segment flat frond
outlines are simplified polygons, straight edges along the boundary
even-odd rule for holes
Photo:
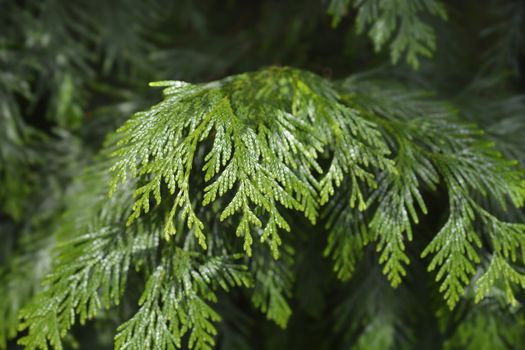
[[[419,68],[419,60],[421,56],[430,57],[436,47],[436,37],[433,28],[421,18],[425,13],[433,15],[443,19],[447,19],[447,13],[444,4],[438,0],[331,0],[328,7],[328,13],[333,16],[333,25],[337,25],[343,16],[348,12],[348,8],[352,7],[357,11],[356,24],[358,34],[367,31],[376,51],[380,50],[388,43],[390,47],[390,55],[393,63],[397,63],[403,55],[408,63],[415,68]]]
[[[260,310],[266,315],[267,319],[274,321],[280,328],[285,328],[292,313],[291,307],[288,300],[291,295],[293,282],[293,277],[291,270],[293,263],[293,256],[289,246],[280,259],[276,260],[262,251],[254,257],[250,268],[253,274],[254,286],[251,299],[254,306]]]
[[[95,232],[86,234],[61,245],[56,265],[49,276],[45,280],[45,290],[37,295],[20,313],[24,320],[20,329],[28,329],[28,334],[20,339],[19,343],[28,349],[47,348],[48,341],[51,346],[56,349],[62,349],[61,339],[72,326],[76,323],[77,319],[83,324],[88,320],[94,318],[103,307],[108,308],[113,305],[118,304],[126,286],[127,276],[133,254],[139,254],[143,250],[156,245],[159,240],[144,237],[145,231],[141,229],[140,233],[134,237],[128,237],[113,228],[105,228]]]
[[[215,342],[214,338],[217,332],[213,323],[220,320],[219,314],[210,307],[209,302],[215,302],[217,298],[212,286],[220,287],[225,290],[237,286],[250,286],[252,282],[249,274],[244,267],[233,263],[232,257],[220,257],[204,258],[198,254],[189,253],[181,249],[169,252],[155,271],[151,274],[139,302],[140,308],[131,319],[119,326],[115,341],[115,349],[137,350],[146,348],[165,349],[181,349],[183,335],[188,334],[188,348],[199,350],[210,350],[214,348]]]
[[[230,77],[221,81],[198,85],[175,82],[161,82],[166,88],[164,101],[145,112],[138,113],[117,131],[119,149],[114,152],[113,181],[112,190],[116,189],[118,182],[137,177],[141,184],[135,191],[135,202],[129,223],[149,211],[151,197],[159,204],[164,196],[164,185],[172,196],[172,209],[166,223],[166,238],[175,233],[171,220],[177,213],[186,221],[188,229],[193,231],[202,247],[206,247],[206,234],[204,224],[195,212],[190,199],[190,187],[192,171],[202,171],[207,184],[204,189],[203,204],[224,203],[219,214],[220,220],[237,217],[236,235],[244,238],[244,248],[249,256],[254,238],[268,243],[274,255],[278,257],[281,240],[278,231],[291,229],[281,213],[283,207],[300,211],[312,222],[316,221],[319,205],[326,202],[346,176],[354,183],[350,201],[364,210],[365,202],[357,184],[362,182],[374,187],[373,168],[384,169],[392,165],[385,157],[389,152],[380,134],[373,123],[362,117],[359,112],[341,103],[337,92],[329,82],[309,73],[287,68],[272,68],[257,72]],[[318,162],[326,148],[331,152],[331,160],[325,172]],[[194,165],[199,152],[206,152],[203,165]],[[262,236],[254,237],[254,230],[262,228]]]
[[[509,206],[522,207],[525,197],[525,185],[522,172],[516,167],[516,163],[504,158],[475,126],[463,123],[457,119],[455,109],[418,92],[414,93],[409,89],[379,81],[367,81],[366,77],[356,77],[343,81],[342,88],[349,93],[343,98],[357,109],[364,110],[366,116],[380,126],[395,157],[394,171],[380,173],[376,178],[379,186],[369,192],[367,203],[371,217],[368,227],[372,237],[378,241],[377,248],[380,253],[380,261],[384,263],[384,272],[394,286],[398,285],[406,271],[403,265],[408,263],[409,259],[405,252],[406,241],[410,241],[420,213],[426,214],[427,210],[422,191],[435,191],[440,183],[446,187],[449,197],[448,220],[423,252],[423,257],[435,252],[429,266],[430,271],[438,267],[437,280],[442,280],[441,288],[450,307],[455,305],[474,276],[479,259],[478,249],[482,248],[483,235],[488,234],[493,248],[508,260],[515,261],[517,253],[523,249],[522,225],[503,222],[495,217],[496,213],[483,208],[484,201],[489,200],[497,204],[501,210],[506,210]],[[482,222],[484,229],[479,229],[477,223]]]

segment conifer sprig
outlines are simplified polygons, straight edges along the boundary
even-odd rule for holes
[[[118,303],[126,286],[127,277],[133,253],[137,253],[142,249],[147,249],[149,245],[144,245],[144,240],[149,241],[144,236],[145,232],[134,237],[128,237],[114,228],[103,228],[95,232],[81,236],[62,247],[61,253],[58,258],[59,262],[45,281],[47,289],[38,295],[34,299],[21,313],[25,320],[21,325],[22,329],[28,328],[28,335],[20,339],[20,343],[29,349],[46,348],[48,343],[55,349],[62,349],[61,339],[76,322],[77,314],[81,324],[95,317],[102,307],[108,308]],[[105,263],[99,264],[102,259]]]
[[[525,2],[521,0],[489,0],[475,7],[475,1],[391,0],[220,1],[124,0],[0,0],[0,277],[0,348],[55,349],[272,349],[423,349],[512,350],[525,343],[525,142],[523,58],[525,43]],[[320,76],[300,69],[282,67],[260,68],[276,62],[323,72]],[[146,82],[167,79],[151,85],[164,87],[164,98],[158,99],[159,89],[148,89]]]
[[[22,312],[23,326],[29,333],[19,341],[30,349],[53,347],[61,350],[61,339],[76,322],[96,318],[101,309],[119,305],[131,269],[143,274],[147,281],[136,314],[120,326],[115,340],[116,348],[139,349],[145,340],[151,347],[179,349],[186,338],[191,349],[212,349],[219,315],[210,305],[217,297],[215,291],[239,286],[252,287],[251,303],[279,326],[285,327],[292,312],[288,300],[293,290],[293,251],[283,231],[291,230],[290,213],[299,212],[315,225],[323,205],[328,219],[328,244],[324,253],[332,257],[338,278],[349,280],[366,245],[375,241],[384,272],[393,287],[401,284],[411,257],[405,248],[417,231],[418,220],[427,212],[425,193],[444,187],[449,197],[445,223],[422,253],[431,256],[428,269],[437,271],[436,279],[450,308],[455,306],[480,270],[476,284],[477,302],[494,293],[501,281],[508,303],[516,303],[514,284],[523,288],[525,280],[518,265],[523,263],[524,225],[504,222],[487,202],[502,208],[522,206],[525,196],[523,173],[493,148],[476,127],[459,121],[454,109],[423,95],[382,82],[371,82],[358,77],[336,84],[313,74],[290,68],[271,68],[205,84],[194,85],[178,82],[163,82],[165,99],[148,111],[137,113],[110,138],[101,157],[83,179],[69,214],[72,224],[59,234],[58,257],[44,289]],[[482,248],[491,252],[490,262],[480,261]],[[391,332],[392,321],[375,325],[385,332]],[[232,233],[243,237],[242,251]],[[109,200],[104,196],[108,182],[112,195]],[[244,255],[244,265],[235,263],[236,258]],[[385,340],[392,341],[391,334],[384,334]]]
[[[421,18],[426,13],[443,19],[447,18],[446,8],[442,2],[437,0],[331,0],[328,9],[328,13],[333,16],[333,25],[337,25],[351,7],[357,11],[356,20],[357,33],[368,31],[368,35],[373,42],[375,50],[379,51],[389,42],[391,61],[396,64],[404,55],[408,64],[415,68],[419,67],[421,57],[431,57],[436,47],[436,36],[433,28]]]
[[[227,291],[232,287],[239,286],[251,286],[251,279],[244,266],[232,264],[231,257],[220,257],[204,258],[198,254],[191,254],[179,248],[166,254],[163,260],[149,278],[139,302],[140,308],[132,318],[121,325],[115,338],[115,349],[137,350],[146,348],[159,349],[182,349],[182,338],[188,332],[188,348],[199,350],[212,350],[215,343],[214,338],[217,332],[213,323],[220,320],[219,314],[211,308],[208,302],[217,302],[217,296],[211,287],[218,286]]]
[[[290,227],[282,215],[282,207],[301,211],[311,222],[315,223],[319,205],[326,202],[347,176],[353,184],[350,200],[362,210],[366,205],[358,185],[362,182],[369,186],[376,186],[371,168],[384,169],[390,166],[387,147],[372,122],[365,119],[355,110],[341,103],[337,92],[330,83],[312,74],[288,68],[273,68],[258,72],[231,77],[219,82],[197,85],[174,82],[156,83],[165,86],[165,100],[148,111],[137,114],[117,132],[119,150],[114,153],[112,192],[116,189],[118,182],[131,178],[147,179],[145,183],[135,190],[136,201],[129,222],[150,210],[150,197],[154,197],[158,206],[162,199],[162,186],[166,186],[171,196],[172,207],[165,224],[165,237],[174,234],[173,217],[180,215],[197,238],[202,247],[206,249],[206,235],[202,221],[196,214],[190,200],[190,177],[193,171],[203,174],[208,184],[204,189],[203,205],[208,205],[221,198],[226,202],[218,215],[221,221],[233,216],[239,217],[235,234],[244,238],[244,249],[250,256],[254,230],[261,227],[260,241],[268,242],[274,255],[278,257],[281,241],[279,230],[289,231]],[[325,172],[320,165],[320,155],[326,156],[325,147],[332,154]],[[200,151],[206,153],[203,164],[194,163]]]
[[[422,191],[435,191],[440,183],[448,189],[448,220],[423,252],[423,257],[435,253],[429,265],[429,271],[438,268],[437,279],[442,281],[441,289],[451,309],[463,295],[465,286],[469,285],[479,263],[479,250],[486,235],[490,237],[490,246],[485,248],[494,249],[498,257],[503,250],[507,261],[515,261],[517,253],[523,246],[523,225],[504,222],[484,208],[482,198],[491,201],[504,210],[509,206],[522,207],[525,197],[525,184],[522,172],[516,168],[516,163],[505,159],[476,127],[459,121],[453,108],[434,101],[424,94],[416,94],[401,87],[354,77],[343,83],[343,87],[349,94],[344,98],[355,108],[369,112],[367,116],[381,126],[394,155],[396,172],[385,173],[377,176],[379,187],[372,190],[368,198],[368,206],[371,218],[368,224],[364,216],[352,215],[352,220],[361,219],[360,225],[369,226],[365,232],[366,240],[377,240],[380,259],[384,264],[384,272],[395,287],[406,272],[402,264],[410,261],[405,252],[405,238],[411,240],[414,225],[418,223],[418,212],[425,214],[427,210]],[[490,274],[521,285],[521,281],[516,273],[509,274],[510,265],[493,263]],[[348,240],[347,245],[332,247],[332,254],[336,257],[351,249],[354,241]],[[341,227],[336,225],[330,235],[340,236]],[[357,238],[360,231],[353,226],[354,233],[347,232]],[[510,286],[507,290],[509,302],[513,301]],[[480,290],[478,300],[484,294]],[[341,215],[347,215],[344,209]]]

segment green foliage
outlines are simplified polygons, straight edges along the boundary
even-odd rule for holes
[[[519,75],[519,62],[517,59],[524,51],[523,40],[523,36],[525,25],[525,5],[519,1],[511,1],[507,3],[499,1],[489,1],[487,7],[493,23],[483,30],[480,34],[485,38],[489,37],[494,38],[494,43],[489,47],[485,53],[485,61],[482,68],[483,75],[489,73],[502,72]]]
[[[525,96],[516,94],[510,95],[505,94],[488,97],[479,102],[480,96],[485,96],[489,91],[493,91],[498,88],[499,80],[489,81],[477,80],[463,92],[459,99],[458,103],[464,112],[465,117],[480,124],[484,129],[489,137],[496,142],[496,147],[511,159],[515,159],[519,161],[522,167],[525,163],[524,152],[524,147],[521,141],[522,136],[525,131],[525,120],[523,116],[525,112]],[[497,119],[492,117],[496,113],[501,117]]]
[[[204,226],[192,207],[190,199],[190,177],[201,143],[211,142],[211,149],[206,149],[203,163],[195,171],[204,171],[204,179],[209,182],[204,189],[203,206],[222,199],[223,209],[218,213],[221,221],[238,215],[236,235],[244,238],[244,249],[250,257],[254,229],[261,229],[260,242],[268,242],[274,256],[278,258],[281,241],[278,230],[290,231],[289,223],[282,217],[280,206],[301,211],[313,224],[317,221],[319,205],[327,202],[346,175],[353,185],[350,203],[364,210],[365,202],[357,184],[364,181],[369,186],[376,186],[369,168],[385,169],[390,163],[384,156],[389,152],[373,124],[361,117],[357,111],[340,103],[337,93],[329,83],[312,74],[286,68],[273,68],[254,73],[235,76],[220,82],[196,85],[173,82],[161,82],[169,87],[164,90],[165,100],[148,111],[138,113],[117,132],[119,150],[114,152],[112,192],[119,181],[131,178],[149,179],[146,183],[137,188],[134,193],[136,200],[128,223],[132,223],[142,212],[147,213],[150,207],[150,196],[154,197],[157,204],[161,203],[161,187],[164,183],[173,197],[171,210],[166,220],[164,232],[166,237],[176,233],[172,221],[180,206],[179,215],[196,237],[202,247],[206,248]],[[319,181],[315,175],[323,172],[317,158],[325,148],[334,153],[329,166]],[[231,192],[232,197],[224,197]]]
[[[119,304],[126,289],[130,270],[144,271],[148,280],[136,315],[119,328],[114,344],[118,348],[141,349],[145,341],[151,342],[151,347],[181,348],[181,336],[190,331],[189,346],[193,349],[209,349],[213,344],[214,326],[209,322],[219,320],[218,316],[206,302],[217,300],[213,290],[216,286],[227,290],[234,286],[250,286],[251,280],[244,267],[233,263],[235,257],[219,256],[209,258],[196,253],[191,253],[171,246],[161,247],[162,228],[156,223],[141,222],[125,228],[124,222],[131,209],[129,205],[131,191],[121,191],[109,202],[99,193],[87,195],[87,200],[95,200],[88,215],[97,215],[98,219],[86,221],[77,217],[73,224],[92,228],[92,232],[69,239],[64,236],[57,248],[58,252],[52,271],[45,280],[45,288],[20,313],[25,320],[20,327],[28,329],[28,334],[19,340],[27,349],[46,348],[62,349],[61,339],[78,320],[81,324],[98,316],[102,308],[108,308]],[[81,200],[78,207],[71,208],[70,212],[81,215],[87,202]],[[177,311],[176,317],[162,317],[173,311]],[[162,257],[159,262],[155,258],[159,253]],[[92,173],[85,176],[87,182]]]
[[[350,6],[357,11],[356,20],[357,33],[368,31],[368,35],[373,42],[375,51],[380,51],[388,42],[390,47],[390,54],[392,63],[397,63],[402,56],[406,56],[406,60],[414,69],[420,66],[419,57],[431,57],[433,52],[436,48],[436,38],[434,29],[421,18],[422,14],[430,14],[446,20],[447,14],[444,4],[438,0],[331,0],[327,12],[333,16],[333,25],[337,25],[348,10]]]
[[[380,269],[374,268],[363,274],[361,269],[351,283],[360,283],[363,287],[359,293],[354,294],[350,297],[346,296],[339,304],[335,314],[336,330],[343,333],[345,348],[360,349],[408,349],[413,342],[412,336],[408,333],[410,328],[406,326],[406,314],[409,307],[407,290],[393,290],[384,279],[379,284],[377,279],[381,273]],[[373,284],[375,288],[370,288]]]
[[[186,332],[190,349],[212,348],[219,316],[207,303],[216,301],[215,287],[251,286],[251,274],[254,282],[252,304],[283,328],[290,316],[292,250],[280,248],[283,234],[277,229],[291,230],[284,213],[293,210],[301,212],[312,224],[317,222],[320,206],[330,201],[334,207],[329,224],[329,238],[325,254],[332,255],[339,278],[350,279],[365,244],[375,241],[383,271],[393,287],[400,285],[410,259],[406,252],[406,242],[413,240],[413,227],[428,210],[422,191],[436,191],[439,185],[448,189],[448,219],[423,252],[423,256],[434,254],[427,269],[439,269],[436,276],[448,305],[453,309],[476,272],[483,235],[487,235],[495,257],[477,283],[477,301],[490,294],[497,279],[503,280],[508,301],[516,305],[511,283],[525,287],[524,277],[510,265],[524,249],[524,225],[502,222],[484,204],[483,197],[502,207],[522,205],[525,195],[522,173],[500,155],[475,127],[458,122],[452,108],[398,87],[389,89],[387,82],[379,91],[358,77],[336,85],[310,73],[288,68],[274,68],[228,78],[222,81],[197,85],[165,81],[164,101],[145,112],[137,113],[110,138],[97,166],[88,171],[81,183],[95,185],[77,190],[78,203],[70,207],[72,230],[89,232],[81,235],[62,231],[52,272],[45,280],[45,289],[21,312],[28,334],[19,341],[28,348],[61,348],[61,339],[77,320],[82,324],[98,316],[101,309],[118,305],[125,292],[130,270],[143,271],[147,280],[136,314],[118,328],[115,347],[137,349],[146,342],[150,348],[180,348]],[[230,229],[243,238],[242,250],[251,261],[249,274],[216,253],[209,258],[191,250],[196,244],[210,252],[231,251]],[[388,321],[375,325],[388,343],[393,331]],[[108,181],[112,195],[108,201],[104,195]],[[270,254],[260,245],[268,240]],[[334,196],[337,187],[347,194]],[[176,316],[168,316],[171,310],[177,310]],[[365,335],[362,344],[371,344]],[[474,227],[478,220],[484,229]],[[197,208],[196,199],[204,205]]]
[[[509,311],[494,302],[488,302],[480,305],[469,311],[460,322],[455,332],[452,336],[444,345],[446,350],[457,349],[505,350],[516,348],[514,346],[522,343],[523,337],[520,333],[520,328],[523,327],[523,318],[514,311]]]
[[[5,270],[1,271],[0,278],[0,294],[1,298],[0,307],[0,348],[6,348],[8,339],[14,338],[17,334],[19,322],[18,318],[20,309],[32,298],[36,290],[38,290],[41,280],[49,272],[49,261],[47,261],[47,257],[52,244],[49,239],[39,237],[35,241],[29,243],[25,242],[24,251],[11,258]],[[3,233],[5,233],[5,227],[2,227]]]
[[[48,162],[36,161],[32,164],[37,170],[50,175],[38,183],[38,192],[32,192],[32,202],[19,201],[24,214],[31,213],[31,219],[23,219],[23,225],[18,221],[4,221],[0,226],[0,231],[3,241],[3,252],[8,254],[0,254],[0,259],[3,263],[0,275],[0,337],[0,347],[6,347],[6,341],[16,335],[19,322],[18,315],[21,310],[40,288],[41,280],[48,274],[51,263],[50,255],[55,242],[54,237],[49,235],[50,230],[58,230],[59,225],[63,225],[55,214],[63,208],[62,199],[64,195],[62,183],[67,182],[76,172],[77,160],[80,156],[78,140],[67,132],[57,132],[52,142],[47,142],[38,138],[39,155],[44,159],[50,158]],[[27,169],[19,163],[18,171],[24,175]]]
[[[436,190],[439,181],[448,188],[449,217],[441,229],[423,252],[423,257],[431,253],[436,254],[430,262],[429,271],[439,267],[436,280],[443,280],[441,288],[450,307],[454,306],[463,294],[465,285],[469,284],[479,260],[476,248],[482,247],[481,238],[484,234],[490,235],[492,248],[498,251],[503,250],[508,259],[511,254],[515,261],[515,249],[522,246],[523,226],[501,222],[483,208],[477,199],[479,195],[488,196],[503,209],[507,208],[507,199],[515,206],[522,207],[525,194],[522,172],[513,169],[513,164],[505,159],[480,137],[480,132],[471,126],[455,122],[454,111],[443,105],[398,86],[393,88],[385,84],[380,90],[373,89],[375,84],[362,83],[357,79],[344,83],[350,94],[348,98],[372,106],[381,103],[381,107],[371,107],[369,111],[385,118],[381,123],[394,136],[393,143],[397,171],[380,176],[378,189],[371,193],[369,201],[378,201],[375,213],[370,220],[368,236],[379,241],[377,248],[381,252],[380,261],[384,263],[384,272],[395,287],[406,272],[402,263],[408,263],[409,259],[405,252],[404,234],[408,240],[412,240],[412,223],[418,224],[417,206],[423,214],[427,212],[421,189]],[[474,227],[475,220],[482,222],[485,229],[479,230]],[[495,177],[491,174],[496,168],[499,175]],[[505,274],[500,267],[497,273]],[[352,220],[360,217],[352,214]],[[341,229],[337,226],[334,235]]]
[[[0,0],[0,263],[0,348],[38,349],[94,348],[99,349],[438,349],[518,349],[525,341],[523,327],[525,284],[525,191],[524,104],[522,70],[524,7],[520,0],[491,0],[482,8],[474,0],[393,0],[221,1],[50,0],[15,2]],[[164,87],[162,101],[145,82],[170,78],[150,85]],[[391,55],[377,54],[387,46]]]
[[[146,283],[145,289],[139,302],[140,308],[132,318],[121,325],[115,338],[115,349],[142,349],[146,347],[151,348],[174,349],[181,348],[181,340],[185,333],[189,332],[188,345],[190,349],[211,349],[215,343],[214,338],[217,332],[212,322],[220,321],[220,317],[206,302],[217,302],[217,297],[211,287],[216,285],[226,290],[235,286],[248,286],[252,283],[248,274],[238,265],[233,264],[230,257],[215,257],[203,259],[199,254],[192,254],[179,249],[165,258],[170,262],[164,261],[152,274]],[[166,266],[172,269],[165,271]]]
[[[356,265],[361,257],[363,249],[369,242],[370,236],[363,214],[354,208],[349,209],[345,209],[330,217],[328,225],[330,232],[328,239],[327,245],[324,251],[324,256],[331,256],[333,263],[333,268],[336,273],[337,277],[343,281],[349,280],[352,276],[356,268]]]
[[[293,276],[291,272],[293,261],[292,252],[290,247],[285,247],[283,256],[278,260],[273,259],[269,254],[266,254],[262,251],[254,257],[251,268],[253,272],[254,288],[251,300],[254,306],[259,309],[266,315],[267,319],[274,321],[280,327],[285,328],[292,313],[291,308],[286,298],[292,295],[292,291]]]
[[[0,73],[0,126],[0,137],[3,141],[0,145],[0,200],[2,204],[2,209],[16,219],[21,219],[22,202],[30,188],[28,178],[25,173],[22,178],[17,170],[21,166],[31,162],[33,157],[32,152],[25,148],[29,135],[34,131],[25,124],[21,116],[20,109],[16,102],[17,95],[30,96],[28,77],[22,74],[27,74],[22,67],[26,66],[26,62],[20,62],[19,71],[14,67],[10,67],[10,62],[19,59],[18,53],[2,49],[0,44],[0,64],[8,69]]]

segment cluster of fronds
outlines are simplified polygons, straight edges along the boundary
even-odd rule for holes
[[[367,242],[375,244],[383,271],[394,287],[400,284],[410,261],[405,249],[421,217],[428,212],[424,193],[443,188],[448,195],[448,218],[420,255],[432,255],[427,269],[437,271],[436,278],[449,306],[453,309],[470,284],[476,289],[476,301],[503,291],[510,304],[516,304],[514,288],[525,288],[525,277],[519,270],[524,263],[525,225],[501,221],[492,205],[522,207],[525,195],[523,173],[496,151],[476,127],[458,121],[452,108],[401,88],[353,79],[334,84],[313,74],[289,68],[274,68],[233,76],[220,81],[196,85],[179,82],[164,82],[153,84],[165,86],[163,101],[149,110],[135,114],[110,138],[101,168],[90,176],[99,184],[112,183],[97,190],[91,187],[77,211],[90,207],[84,224],[67,233],[50,275],[45,280],[46,288],[21,312],[30,333],[19,341],[31,349],[49,344],[60,349],[60,339],[78,318],[81,323],[96,316],[101,308],[117,305],[125,291],[129,271],[142,271],[146,282],[137,313],[120,327],[115,339],[117,348],[140,348],[144,341],[152,347],[179,348],[186,331],[190,349],[211,348],[216,330],[212,324],[220,318],[208,303],[216,300],[215,288],[254,287],[254,305],[284,327],[291,311],[281,295],[282,282],[271,282],[276,268],[260,271],[259,259],[279,259],[282,244],[295,229],[286,218],[291,210],[300,212],[315,226],[321,206],[329,205],[327,254],[333,257],[336,274],[345,280],[350,277]],[[246,256],[236,266],[229,256],[242,256]],[[273,257],[263,258],[268,248]],[[110,189],[110,201],[103,196]]]
[[[1,1],[0,76],[0,265],[0,348],[57,349],[81,346],[123,349],[253,349],[338,348],[369,349],[419,348],[512,349],[525,342],[523,307],[525,287],[525,189],[524,164],[525,98],[511,89],[521,75],[518,57],[523,51],[524,4],[516,0],[491,0],[481,40],[488,42],[486,53],[473,58],[463,58],[463,43],[446,19],[458,22],[456,4],[435,0],[308,0],[301,4],[262,1],[255,11],[237,1],[229,3],[156,0],[81,1],[44,0],[20,3]],[[146,81],[165,78],[205,82],[162,81],[150,84],[164,88],[162,101],[149,108],[154,95],[143,88]],[[402,64],[356,75],[354,68],[374,68],[384,47],[390,48],[385,61]],[[324,40],[338,48],[336,54],[325,55]],[[309,71],[326,72],[345,79],[331,79]],[[453,42],[462,47],[461,54],[446,45]],[[308,71],[274,64],[311,67]]]

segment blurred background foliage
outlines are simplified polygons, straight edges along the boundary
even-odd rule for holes
[[[525,1],[514,0],[408,1],[391,1],[403,16],[391,9],[377,10],[380,0],[306,0],[302,1],[132,0],[0,0],[0,239],[0,348],[16,349],[17,310],[39,289],[42,277],[49,271],[60,220],[75,188],[74,180],[98,152],[106,136],[133,113],[159,100],[160,92],[146,86],[151,81],[170,79],[203,82],[272,65],[285,65],[308,69],[332,80],[363,75],[377,83],[369,88],[384,92],[399,83],[451,103],[465,119],[478,124],[505,154],[525,165]],[[491,298],[478,305],[468,298],[450,312],[432,286],[436,282],[414,261],[411,274],[399,288],[392,289],[377,264],[373,249],[366,250],[351,281],[335,286],[328,259],[310,253],[327,242],[322,234],[310,236],[307,228],[296,235],[295,282],[286,287],[294,296],[290,301],[293,312],[286,332],[268,321],[235,292],[221,297],[218,349],[440,349],[517,349],[525,343],[525,306],[511,308]],[[130,313],[139,292],[130,286],[129,300],[121,312],[109,311],[84,328],[75,328],[67,346],[77,349],[111,349],[114,330]],[[417,229],[424,233],[440,221],[442,197],[436,196],[433,208]],[[523,222],[523,213],[518,211],[504,214]],[[417,254],[430,233],[412,248]]]

